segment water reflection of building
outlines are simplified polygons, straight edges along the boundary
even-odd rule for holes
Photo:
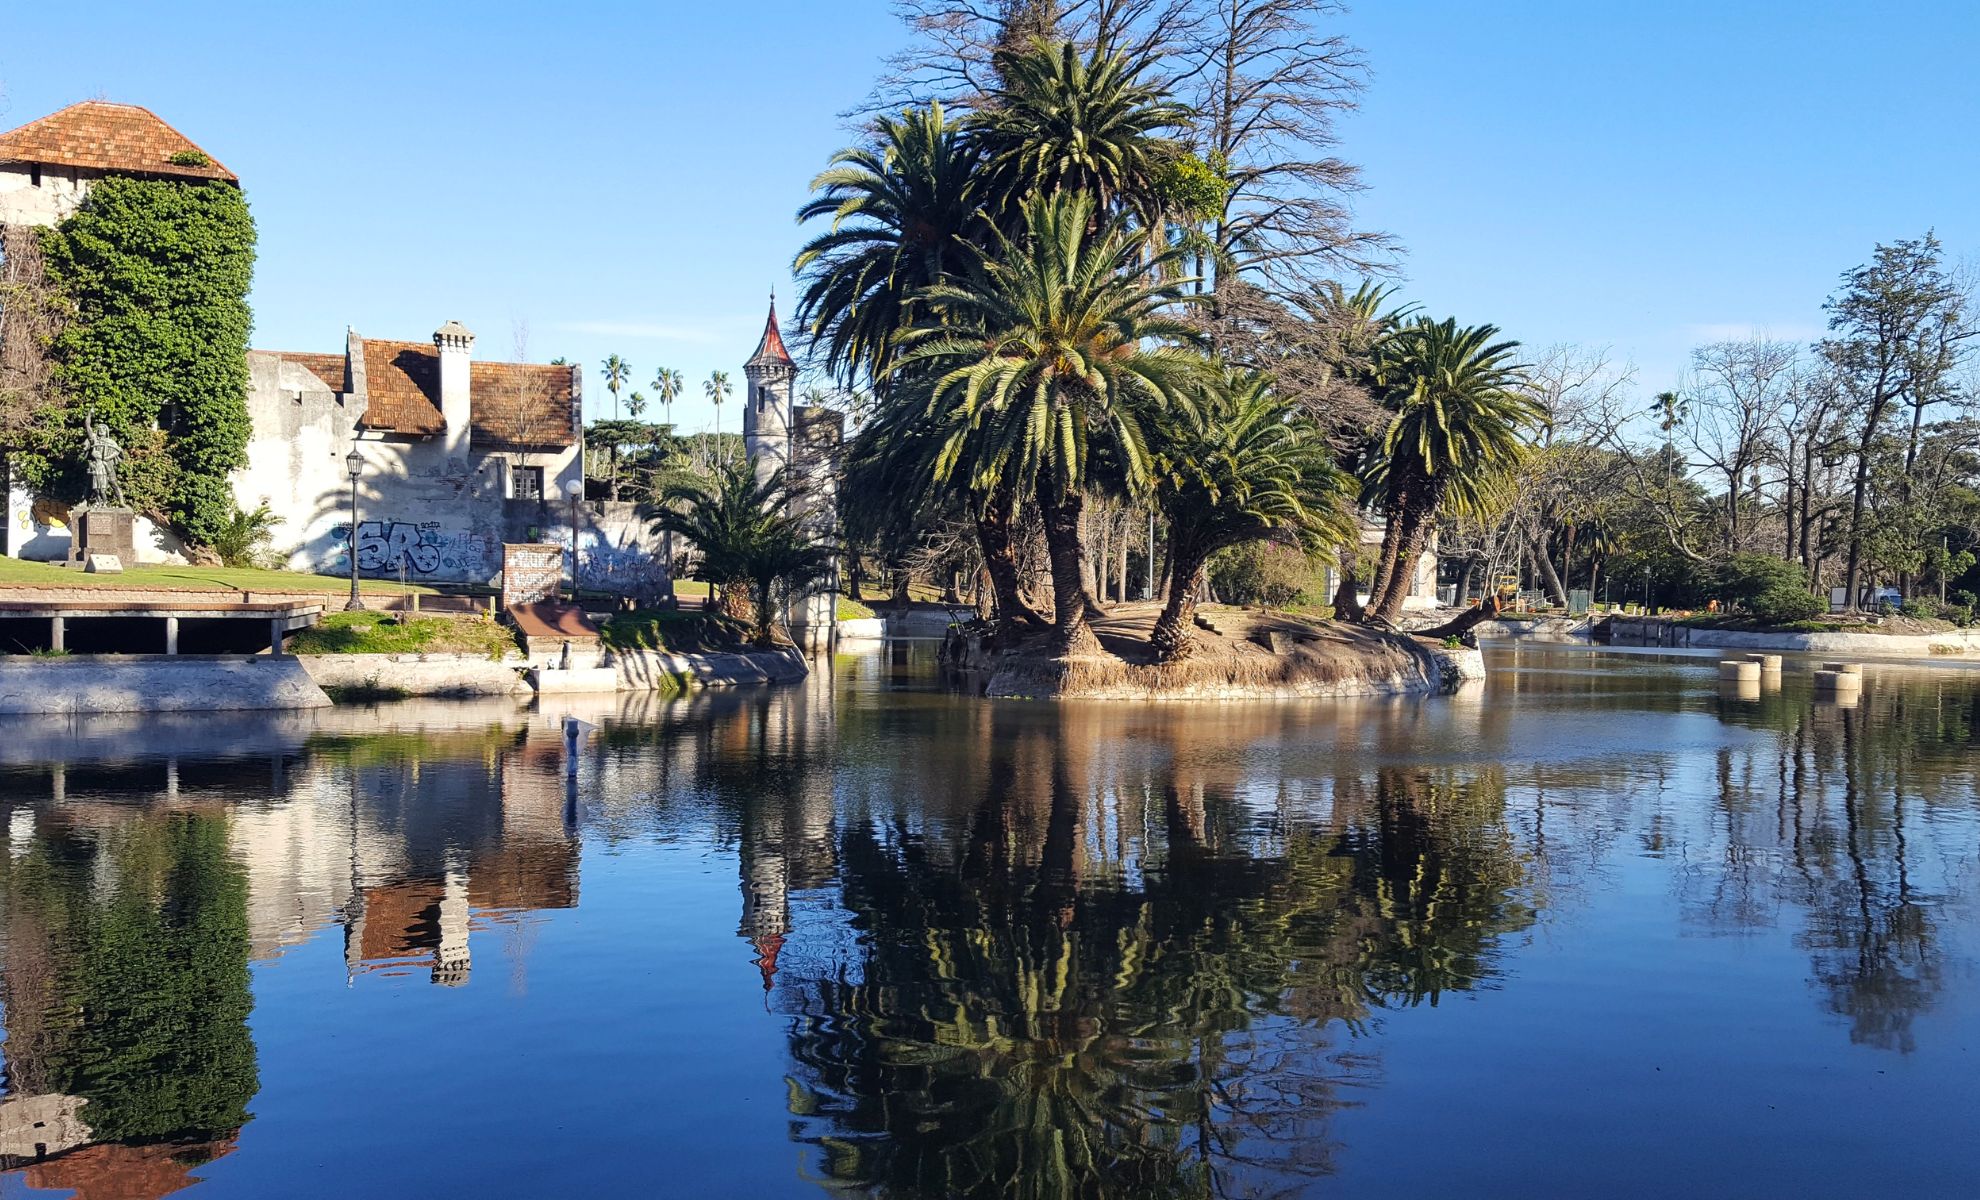
[[[341,923],[349,968],[362,973],[423,969],[434,982],[455,986],[470,979],[473,935],[539,910],[575,907],[579,857],[554,728],[514,720],[411,734],[317,728],[311,737],[275,738],[264,753],[178,758],[170,747],[126,758],[79,756],[75,767],[24,761],[0,767],[0,1011],[0,1170],[19,1170],[25,1183],[90,1199],[164,1197],[196,1183],[199,1166],[232,1152],[259,1084],[248,964],[282,954]]]

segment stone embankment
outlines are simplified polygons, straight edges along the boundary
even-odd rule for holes
[[[1688,625],[1667,618],[1617,617],[1608,620],[1606,631],[1611,645],[1628,646],[1762,650],[1847,655],[1878,658],[1927,659],[1980,654],[1980,629],[1952,629],[1929,633],[1833,632],[1791,632],[1721,629]]]
[[[229,711],[315,708],[329,706],[330,699],[293,656],[159,656],[79,655],[71,657],[10,657],[0,671],[0,714],[49,714],[86,716],[99,713]]]

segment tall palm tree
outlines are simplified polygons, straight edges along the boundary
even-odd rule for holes
[[[614,421],[620,418],[619,404],[619,392],[630,382],[632,367],[617,353],[608,356],[602,365],[604,383],[614,402]]]
[[[727,372],[719,370],[712,372],[708,380],[704,382],[704,393],[714,410],[714,432],[719,446],[719,417],[721,406],[730,395],[730,384]]]
[[[1459,327],[1452,318],[1440,322],[1421,317],[1391,337],[1384,348],[1381,372],[1396,411],[1365,472],[1371,494],[1379,499],[1388,517],[1378,577],[1383,587],[1370,600],[1369,622],[1392,624],[1399,615],[1428,530],[1440,510],[1448,506],[1466,509],[1483,508],[1489,493],[1526,454],[1528,431],[1544,426],[1550,416],[1542,402],[1524,386],[1523,367],[1512,359],[1517,341],[1493,341],[1500,331],[1494,325]]]
[[[1154,65],[1148,59],[1129,59],[1103,46],[1084,55],[1073,42],[1039,43],[1002,61],[1002,83],[970,123],[986,154],[986,196],[1002,212],[1016,218],[1023,199],[1037,193],[1080,192],[1095,199],[1094,220],[1127,211],[1139,215],[1145,228],[1155,224],[1163,202],[1163,169],[1184,152],[1168,134],[1187,127],[1192,110],[1174,101],[1164,89],[1141,78]]]
[[[914,297],[972,259],[970,236],[980,237],[983,224],[974,187],[980,160],[962,125],[935,103],[877,120],[873,144],[841,150],[811,183],[814,196],[798,212],[800,222],[829,217],[830,225],[802,248],[793,265],[802,282],[797,317],[821,353],[825,368],[851,387],[862,372],[877,386],[888,374],[895,333],[915,322]]]
[[[1095,201],[1082,193],[1035,196],[1024,205],[1025,230],[1021,239],[998,238],[998,251],[978,273],[924,293],[933,318],[906,335],[900,368],[930,372],[929,411],[945,428],[933,467],[936,484],[959,483],[981,502],[1002,493],[1034,496],[1040,507],[1052,567],[1057,645],[1060,654],[1089,653],[1098,647],[1087,620],[1084,553],[1079,531],[1090,467],[1103,454],[1128,490],[1144,490],[1151,471],[1142,417],[1175,401],[1200,375],[1196,330],[1168,313],[1190,299],[1185,280],[1170,273],[1181,251],[1145,256],[1145,243],[1117,217],[1094,226]]]
[[[665,423],[672,427],[671,405],[683,390],[683,382],[681,372],[675,369],[664,367],[657,370],[651,386],[663,409]]]
[[[627,399],[627,410],[633,421],[638,422],[646,408],[647,400],[643,393],[636,389],[630,393]]]
[[[1164,661],[1184,657],[1193,646],[1192,620],[1210,556],[1226,547],[1269,538],[1311,549],[1344,541],[1356,530],[1352,477],[1335,465],[1322,431],[1289,400],[1273,392],[1269,377],[1256,372],[1227,372],[1204,388],[1193,403],[1176,405],[1149,420],[1156,448],[1156,499],[1168,523],[1171,570],[1167,600],[1153,630],[1152,643]]]

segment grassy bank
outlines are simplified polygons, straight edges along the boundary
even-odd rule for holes
[[[486,618],[412,617],[397,620],[374,612],[339,612],[325,615],[315,626],[297,633],[288,642],[292,654],[381,654],[436,653],[467,654],[499,659],[517,648],[511,630]]]
[[[133,566],[118,574],[88,574],[79,569],[0,557],[0,585],[28,585],[71,588],[146,588],[290,592],[347,593],[349,578],[268,569],[188,566]],[[366,580],[360,582],[361,591],[370,594],[436,593],[434,588],[413,584],[401,585],[395,580]]]

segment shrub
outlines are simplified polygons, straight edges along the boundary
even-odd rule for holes
[[[1210,581],[1218,597],[1226,603],[1282,608],[1303,597],[1325,604],[1324,576],[1309,557],[1297,549],[1260,542],[1251,542],[1229,548],[1216,556],[1210,566]]]
[[[283,523],[285,519],[275,514],[265,502],[251,512],[244,512],[235,506],[230,517],[217,528],[209,545],[226,567],[256,567],[273,566],[267,547],[272,538],[274,527]]]
[[[1961,627],[1966,627],[1972,624],[1974,610],[1972,605],[1964,604],[1947,604],[1939,610],[1939,617]]]
[[[1756,620],[1769,625],[1780,625],[1811,620],[1826,611],[1828,606],[1822,599],[1811,594],[1799,586],[1772,588],[1748,600],[1745,605]]]

